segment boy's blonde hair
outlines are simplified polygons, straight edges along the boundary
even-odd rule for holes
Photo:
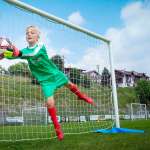
[[[37,31],[39,39],[40,37],[40,31],[38,27],[33,25],[29,26],[26,28],[26,31],[31,28],[35,29]]]

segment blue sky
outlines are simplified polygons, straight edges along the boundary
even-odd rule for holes
[[[75,12],[79,11],[81,15],[86,21],[84,25],[84,27],[89,29],[95,32],[97,32],[101,34],[104,34],[107,29],[108,28],[114,26],[118,27],[121,26],[122,23],[120,19],[120,12],[122,8],[123,7],[131,2],[133,2],[133,0],[21,0],[24,2],[53,14],[66,20],[67,20],[68,16],[74,12]]]
[[[144,72],[150,75],[150,68],[148,64],[150,64],[150,41],[149,43],[150,35],[150,23],[149,19],[150,13],[150,0],[21,0],[24,2],[50,13],[73,23],[79,25],[102,35],[106,37],[112,41],[112,49],[113,53],[114,65],[115,69],[122,69],[130,71]],[[49,55],[60,54],[65,56],[66,66],[71,66],[82,67],[86,66],[86,70],[87,69],[91,70],[96,69],[95,65],[100,65],[102,69],[108,63],[106,48],[102,45],[99,46],[94,40],[87,40],[86,35],[83,39],[82,35],[78,40],[78,35],[72,36],[69,31],[62,32],[62,30],[67,30],[62,27],[55,25],[50,25],[48,22],[44,21],[36,16],[25,13],[25,12],[16,10],[16,8],[10,8],[10,6],[2,2],[0,5],[0,20],[1,30],[0,32],[1,36],[8,36],[20,49],[26,45],[24,34],[25,27],[31,24],[35,24],[39,26],[42,33],[41,38],[43,42],[47,45],[49,51]],[[2,60],[0,64],[6,67],[6,63],[9,65],[18,61],[12,61]],[[19,13],[16,15],[17,11]],[[5,10],[5,12],[1,10]]]

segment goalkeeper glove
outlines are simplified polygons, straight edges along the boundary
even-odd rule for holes
[[[3,55],[4,55],[4,58],[11,58],[21,56],[21,53],[18,48],[17,48],[12,44],[8,38],[6,39],[9,44],[9,46],[8,46],[6,51],[5,51]]]
[[[18,50],[13,50],[15,49],[11,50],[9,50],[11,49],[7,50],[4,52],[2,57],[10,59],[13,58],[22,56],[22,53]]]
[[[11,58],[21,56],[21,52],[13,45],[11,45],[11,47],[6,50],[3,54],[4,58]]]
[[[12,58],[15,57],[13,55],[13,51],[7,50],[3,53],[4,58],[9,58],[7,59]]]
[[[20,56],[21,53],[20,52],[18,48],[17,48],[13,45],[12,44],[10,49],[8,49],[8,51],[12,51],[13,52],[13,56],[16,57]]]

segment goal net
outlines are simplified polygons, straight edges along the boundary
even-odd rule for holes
[[[135,103],[131,103],[131,118],[132,120],[139,119],[147,119],[147,113],[146,104]]]
[[[66,24],[59,22],[63,19],[58,19],[58,21],[50,19],[49,14],[45,12],[46,16],[42,16],[43,11],[39,14],[23,7],[22,8],[16,5],[2,1],[0,4],[1,9],[0,12],[0,23],[1,25],[0,36],[9,38],[19,49],[26,47],[25,32],[26,27],[33,25],[38,26],[41,32],[41,36],[40,40],[46,45],[49,57],[57,65],[59,69],[63,71],[73,83],[77,84],[81,91],[85,93],[94,100],[97,105],[96,108],[82,101],[77,99],[77,97],[66,88],[62,87],[55,92],[55,100],[58,113],[58,119],[61,124],[64,134],[78,134],[92,132],[98,129],[102,129],[111,128],[114,123],[114,107],[112,99],[112,86],[111,81],[112,81],[110,68],[108,44],[109,42],[104,37],[99,38],[98,34],[93,33],[78,26],[77,27],[70,23]],[[1,97],[0,106],[0,140],[3,141],[25,140],[38,139],[48,139],[56,137],[52,123],[45,106],[45,100],[41,91],[40,85],[32,75],[28,67],[27,61],[19,59],[11,60],[4,59],[0,61],[0,99]]]

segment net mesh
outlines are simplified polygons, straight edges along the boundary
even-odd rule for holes
[[[77,84],[81,91],[85,93],[90,97],[93,98],[97,106],[95,107],[77,99],[77,97],[66,88],[62,87],[56,91],[54,96],[58,113],[58,119],[62,127],[65,134],[75,134],[91,132],[97,129],[108,128],[112,127],[114,122],[112,118],[114,111],[112,100],[111,80],[109,64],[107,44],[99,40],[80,32],[74,30],[52,21],[39,16],[30,12],[19,9],[4,2],[0,2],[0,7],[5,9],[0,10],[1,27],[0,36],[9,38],[20,50],[26,46],[25,35],[25,30],[27,26],[34,25],[39,27],[41,32],[41,41],[46,45],[48,54],[49,56],[61,71],[64,72],[73,83]],[[16,60],[8,60],[4,59],[0,61],[0,99],[1,97],[0,106],[0,140],[6,140],[10,141],[19,140],[44,139],[56,137],[52,122],[47,112],[45,105],[45,100],[42,94],[40,86],[37,80],[32,75],[28,67],[27,61],[18,59]]]
[[[139,119],[147,119],[147,115],[146,104],[135,103],[131,103],[131,118],[132,120]]]

